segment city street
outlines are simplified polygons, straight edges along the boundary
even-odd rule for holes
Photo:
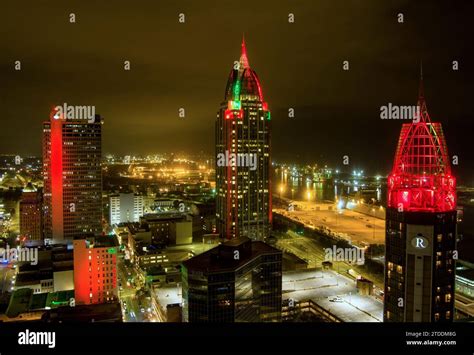
[[[151,306],[151,302],[146,298],[146,292],[140,297],[138,290],[144,287],[144,283],[135,267],[131,266],[126,266],[124,260],[117,257],[118,287],[119,298],[121,302],[124,322],[139,322],[156,321],[157,317]]]

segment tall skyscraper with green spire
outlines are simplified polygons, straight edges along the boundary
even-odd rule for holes
[[[243,236],[256,240],[262,240],[269,234],[272,218],[271,175],[271,117],[268,105],[264,100],[260,81],[255,71],[250,68],[245,41],[243,39],[240,60],[235,62],[228,79],[224,100],[217,115],[216,126],[216,191],[217,195],[216,214],[218,232],[228,239]]]

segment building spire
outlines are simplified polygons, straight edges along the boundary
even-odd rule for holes
[[[245,42],[244,33],[242,36],[241,52],[240,63],[240,67],[242,70],[248,68],[249,68],[249,62],[248,62],[246,46]]]
[[[429,114],[428,113],[425,98],[424,91],[423,70],[423,65],[421,60],[420,65],[420,77],[419,90],[417,106],[419,107],[420,120],[424,122],[430,122]]]
[[[423,76],[423,65],[421,60],[420,65],[420,76],[419,93],[419,100],[423,99],[424,101],[424,93]]]

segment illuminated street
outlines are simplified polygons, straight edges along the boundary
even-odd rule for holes
[[[151,321],[157,318],[156,316],[150,308],[150,304],[146,303],[146,297],[143,293],[141,296],[139,290],[141,290],[143,286],[143,282],[138,275],[137,270],[131,266],[126,266],[123,260],[119,258],[118,266],[119,290],[119,297],[121,301],[123,318],[125,322],[136,322]]]
[[[314,268],[321,267],[323,261],[325,261],[325,257],[324,246],[319,243],[317,239],[300,235],[292,231],[288,231],[285,235],[277,239],[276,246],[282,251],[291,253],[306,261],[308,264],[308,268]],[[342,274],[348,272],[346,271],[351,270],[374,282],[378,290],[383,290],[383,275],[378,273],[377,274],[369,273],[366,269],[344,262],[340,262],[334,261],[334,270],[335,270]]]

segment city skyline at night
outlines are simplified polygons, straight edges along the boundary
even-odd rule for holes
[[[303,3],[294,5],[295,23],[288,23],[288,11],[276,4],[272,15],[266,13],[264,2],[255,5],[269,25],[259,29],[251,20],[244,27],[236,20],[243,15],[250,20],[254,16],[241,8],[225,11],[225,5],[216,5],[221,16],[219,21],[191,3],[181,10],[177,5],[166,4],[158,13],[149,5],[148,16],[168,16],[181,13],[186,15],[184,24],[167,18],[154,28],[145,21],[124,32],[119,29],[123,19],[119,16],[98,20],[101,11],[110,11],[101,5],[92,12],[87,4],[76,4],[76,23],[71,23],[63,4],[49,10],[50,27],[41,27],[36,19],[43,10],[31,7],[23,13],[26,28],[35,29],[33,52],[13,38],[21,35],[6,18],[5,25],[11,35],[3,44],[2,68],[6,68],[2,90],[13,85],[16,90],[2,92],[7,127],[13,132],[20,132],[19,125],[25,122],[31,127],[38,126],[48,116],[52,106],[66,102],[75,105],[91,105],[109,122],[103,143],[104,153],[147,155],[157,152],[196,151],[212,154],[214,147],[206,137],[212,136],[215,105],[221,98],[221,78],[227,74],[228,63],[238,60],[233,44],[245,33],[254,65],[266,79],[264,88],[272,108],[274,132],[273,160],[300,163],[318,162],[335,166],[341,164],[343,156],[350,155],[352,165],[363,166],[374,174],[386,174],[390,169],[390,148],[398,140],[393,130],[400,122],[380,119],[380,107],[386,105],[414,105],[420,62],[424,63],[426,95],[430,100],[432,116],[446,126],[455,125],[459,129],[447,131],[452,153],[459,156],[458,174],[461,183],[472,184],[472,157],[462,152],[468,151],[469,111],[469,92],[473,92],[472,81],[460,79],[472,76],[471,66],[472,54],[462,40],[466,35],[463,27],[466,22],[458,18],[468,13],[447,4],[441,13],[431,4],[415,5],[405,1],[389,6],[370,1],[372,13],[366,14],[353,2],[347,2],[345,11],[338,11],[336,20],[329,23],[335,9],[323,5],[319,8]],[[32,129],[22,133],[25,138],[15,134],[3,136],[0,142],[0,152],[23,155],[39,155],[41,137]],[[398,22],[397,13],[410,13],[403,23]],[[122,44],[112,50],[105,45],[108,40]],[[226,36],[214,29],[221,25],[226,29]],[[14,70],[15,61],[21,61],[21,71]],[[55,45],[61,45],[63,50],[54,52]],[[453,71],[453,61],[457,61],[458,69]],[[103,33],[94,39],[91,33]],[[348,70],[344,70],[344,61],[348,61]],[[172,32],[172,38],[161,35]],[[106,32],[100,32],[103,27],[110,27]],[[171,140],[166,132],[174,132]],[[443,32],[437,25],[444,23]],[[130,70],[124,70],[128,60]],[[322,134],[321,127],[330,134]],[[24,142],[16,147],[18,139]]]
[[[474,70],[471,29],[474,3],[401,0],[290,1],[148,0],[95,2],[90,0],[4,3],[0,23],[6,35],[0,39],[0,113],[0,319],[2,352],[49,349],[68,351],[139,352],[143,349],[200,352],[297,352],[309,346],[313,352],[445,351],[473,351],[472,328],[474,321],[474,158],[472,153]]]

